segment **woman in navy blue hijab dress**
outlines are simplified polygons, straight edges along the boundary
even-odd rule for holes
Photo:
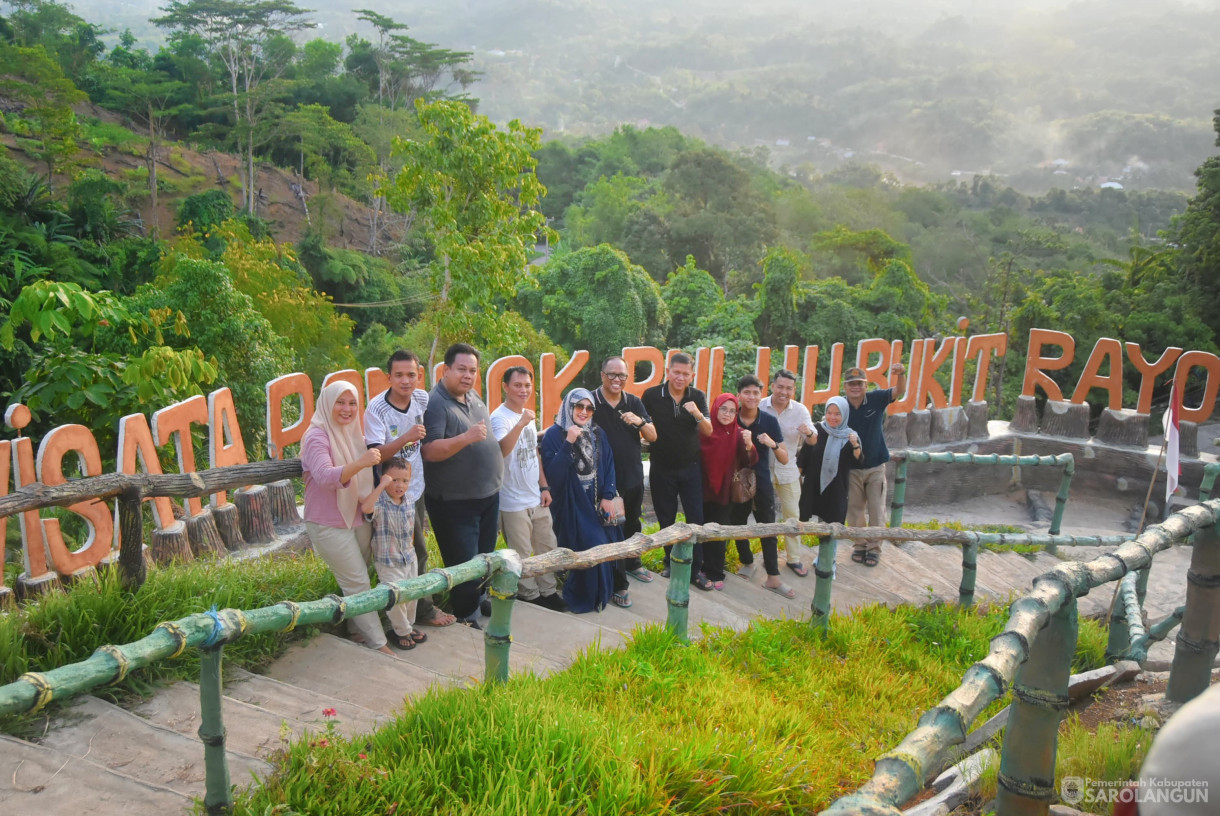
[[[592,422],[594,404],[592,395],[587,389],[577,388],[569,392],[563,402],[556,422],[544,433],[540,446],[543,468],[552,493],[551,516],[559,546],[579,551],[621,539],[621,526],[605,526],[602,522],[604,516],[613,512],[612,499],[617,495],[612,453],[604,432]],[[571,612],[599,611],[609,603],[613,594],[614,578],[613,561],[586,569],[568,571],[563,590],[563,597]]]

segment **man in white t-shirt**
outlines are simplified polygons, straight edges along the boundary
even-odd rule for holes
[[[778,419],[783,437],[781,444],[787,449],[787,462],[782,464],[776,458],[771,467],[771,477],[783,519],[799,519],[800,474],[796,464],[798,447],[807,442],[811,444],[817,441],[817,433],[808,408],[795,399],[797,379],[795,373],[781,368],[772,379],[771,395],[760,402],[759,409]],[[811,558],[808,548],[803,545],[800,536],[786,536],[786,561],[788,568],[801,578],[807,576],[809,571],[806,560]]]
[[[529,408],[534,396],[533,377],[523,365],[506,369],[502,380],[505,400],[490,416],[490,431],[499,444],[505,461],[504,473],[499,499],[500,527],[507,544],[523,558],[546,553],[557,547],[550,510],[551,494],[540,466],[534,411]],[[557,611],[566,611],[566,604],[558,593],[554,574],[547,574],[519,579],[517,598]]]
[[[404,500],[415,504],[413,542],[419,575],[426,573],[428,558],[423,520],[425,515],[422,499],[424,488],[424,475],[419,443],[425,435],[423,417],[429,398],[428,392],[418,387],[422,373],[422,366],[414,352],[399,349],[391,355],[388,365],[390,388],[369,401],[364,416],[365,443],[370,448],[379,448],[383,462],[392,457],[404,459],[411,465],[412,477]],[[431,598],[425,597],[418,601],[416,622],[423,625],[448,626],[455,622],[455,618],[434,605]]]

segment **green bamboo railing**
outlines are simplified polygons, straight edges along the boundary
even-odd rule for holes
[[[890,527],[901,527],[905,502],[905,492],[908,475],[908,463],[925,463],[1020,466],[1051,466],[1064,468],[1048,535],[1059,535],[1075,466],[1074,456],[1069,453],[1047,456],[1007,454],[977,454],[940,451],[934,452],[910,450],[892,452],[891,460],[896,462],[895,486],[891,500]],[[1054,552],[1054,547],[1047,547],[1050,552]]]
[[[1005,630],[993,640],[988,655],[966,672],[962,684],[925,715],[900,744],[876,760],[873,777],[858,790],[835,801],[823,814],[830,816],[853,814],[899,816],[898,807],[922,789],[940,754],[965,740],[968,729],[982,710],[1005,693],[1014,679],[1021,688],[1006,730],[1003,757],[1018,757],[1001,763],[1003,801],[998,812],[1003,816],[1019,813],[1045,813],[1047,785],[1053,785],[1054,731],[1050,726],[1061,703],[1060,682],[1070,662],[1069,638],[1074,649],[1075,601],[1087,592],[1149,565],[1156,553],[1198,532],[1192,570],[1199,577],[1188,584],[1188,599],[1183,622],[1194,619],[1200,626],[1180,634],[1169,687],[1180,686],[1183,695],[1207,688],[1215,652],[1214,611],[1220,584],[1220,547],[1216,546],[1215,529],[1220,511],[1220,500],[1210,500],[1198,506],[1187,508],[1123,544],[1114,551],[1088,562],[1065,562],[1034,580],[1034,589],[1013,603]],[[1206,553],[1200,556],[1199,538],[1212,539]],[[1204,644],[1204,649],[1180,648],[1183,642]],[[1027,708],[1015,720],[1021,705]]]
[[[1220,462],[1213,462],[1205,465],[1199,489],[1199,501],[1205,501],[1209,499],[1217,478],[1220,474]]]
[[[1195,534],[1191,562],[1187,575],[1187,588],[1185,610],[1179,630],[1166,695],[1166,700],[1184,703],[1205,691],[1209,687],[1211,669],[1220,650],[1220,536],[1214,524],[1199,529]],[[1205,506],[1211,506],[1220,500],[1209,500]]]
[[[1205,526],[1210,547],[1197,548],[1188,605],[1146,634],[1136,630],[1131,653],[1164,636],[1180,620],[1184,620],[1174,666],[1180,695],[1191,695],[1207,678],[1217,639],[1200,605],[1218,602],[1220,560],[1214,530],[1219,501],[1205,506],[1182,512],[1137,538],[993,534],[959,530],[910,530],[902,528],[851,528],[835,524],[790,521],[739,526],[683,525],[580,552],[561,549],[519,563],[511,551],[499,551],[398,584],[384,584],[358,595],[295,603],[288,600],[259,610],[215,610],[160,624],[149,636],[124,646],[101,646],[88,660],[42,673],[31,672],[0,689],[0,714],[37,710],[50,703],[126,677],[129,672],[192,647],[204,650],[200,682],[203,716],[200,732],[208,775],[205,808],[219,813],[231,806],[220,706],[220,667],[224,645],[249,633],[289,630],[297,626],[332,623],[431,594],[464,581],[485,579],[491,582],[492,618],[485,633],[486,683],[504,682],[508,676],[512,608],[518,579],[564,569],[581,569],[671,544],[672,578],[667,596],[667,628],[680,639],[688,635],[690,558],[695,542],[776,535],[817,535],[820,539],[810,626],[825,631],[831,607],[836,541],[843,538],[962,544],[964,569],[958,597],[965,606],[973,602],[977,549],[986,544],[1030,544],[1050,548],[1060,544],[1123,545],[1117,552],[1084,565],[1062,565],[1036,580],[1034,591],[1013,605],[1008,629],[993,641],[992,653],[968,672],[962,686],[920,721],[920,726],[896,749],[880,759],[872,782],[834,805],[829,813],[853,801],[877,813],[894,813],[892,803],[910,798],[921,772],[943,748],[960,741],[976,713],[1001,694],[1025,658],[1033,660],[1037,631],[1062,611],[1074,620],[1074,598],[1133,569],[1143,573],[1125,588],[1124,611],[1130,621],[1132,583],[1138,608],[1153,553]],[[95,477],[123,495],[176,495],[158,480],[187,481],[190,494],[201,495],[222,485],[257,482],[264,473],[248,466],[170,477],[142,477],[114,486],[112,477]],[[75,501],[91,480],[78,480],[53,490],[37,486],[0,498],[0,515]],[[1010,795],[1020,798],[1038,791],[1038,767],[1019,764],[1009,765]],[[1026,731],[1047,732],[1047,714],[1035,712],[1016,720],[1041,724],[1009,729],[1009,739],[1028,752],[1033,738],[1019,736]],[[1026,679],[1031,701],[1054,691],[1040,669]],[[1034,665],[1059,666],[1058,652],[1049,649]],[[1065,486],[1071,474],[1060,457],[1013,457],[1028,465],[1031,459],[1048,459],[1065,465]],[[278,462],[267,481],[282,479],[281,469],[300,465]]]
[[[1180,624],[1184,616],[1186,608],[1184,605],[1176,608],[1171,614],[1161,621],[1149,627],[1146,635],[1134,640],[1123,657],[1142,665],[1146,661],[1149,649],[1152,645],[1165,639],[1171,631]]]

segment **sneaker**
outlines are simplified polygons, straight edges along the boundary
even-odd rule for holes
[[[479,613],[485,617],[490,617],[492,613],[492,605],[490,599],[484,598],[480,601],[479,608]]]
[[[671,575],[671,571],[669,567],[665,567],[661,573],[662,577],[668,579]]]
[[[567,612],[568,608],[562,597],[557,593],[552,593],[547,595],[542,595],[530,601],[544,608],[558,612]]]
[[[469,618],[465,619],[458,619],[458,623],[463,625],[471,629],[481,631],[483,627],[479,624],[477,620],[473,618]]]

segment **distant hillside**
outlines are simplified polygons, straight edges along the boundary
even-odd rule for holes
[[[142,134],[129,130],[119,115],[88,103],[74,107],[77,115],[88,131],[102,134],[87,140],[81,164],[100,168],[107,176],[131,184],[130,206],[138,212],[147,229],[156,224],[164,236],[174,229],[178,206],[185,197],[212,189],[225,189],[239,206],[239,157],[216,150],[200,150],[182,143],[172,142],[161,146],[159,163],[160,191],[157,212],[153,212],[148,196],[144,157],[147,143]],[[290,171],[263,162],[256,164],[257,188],[262,191],[257,215],[269,222],[276,240],[296,244],[307,229],[306,205],[318,194],[318,185]],[[326,216],[320,220],[316,205],[311,214],[315,225],[323,224],[330,247],[363,250],[369,246],[370,221],[368,207],[339,193],[327,194]],[[0,132],[0,143],[8,150],[8,156],[38,173],[45,173],[45,166],[26,152],[25,144],[11,133]],[[392,223],[383,227],[382,239],[400,240],[403,231]],[[305,195],[304,205],[291,188],[299,184]],[[57,179],[56,187],[65,187],[68,179]]]

